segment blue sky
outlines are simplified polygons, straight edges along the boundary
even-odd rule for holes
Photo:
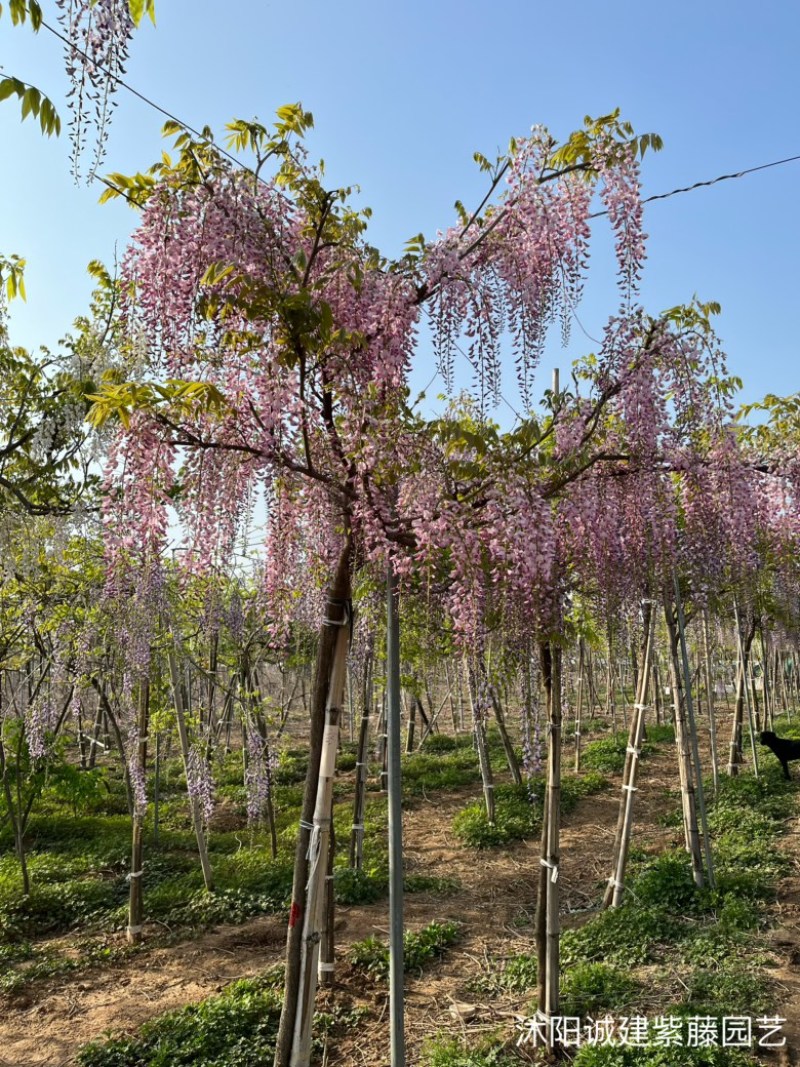
[[[357,183],[374,214],[370,237],[388,255],[399,254],[406,239],[421,231],[429,237],[452,222],[455,198],[469,206],[481,200],[486,182],[471,160],[476,149],[490,156],[538,122],[564,138],[587,114],[600,115],[618,106],[639,132],[658,131],[665,150],[644,160],[645,196],[800,153],[800,7],[792,2],[674,2],[667,4],[577,0],[561,6],[529,0],[496,0],[492,3],[361,0],[297,0],[291,5],[230,0],[223,5],[195,0],[157,0],[158,26],[144,25],[134,40],[126,80],[194,127],[207,123],[219,130],[233,117],[269,119],[280,104],[301,100],[316,116],[309,149],[325,159],[331,185]],[[642,300],[651,312],[700,296],[723,304],[718,326],[733,371],[745,380],[744,400],[798,389],[799,162],[649,205],[644,220],[650,237]],[[4,167],[0,168],[0,252],[21,254],[28,260],[28,304],[12,306],[11,339],[30,347],[54,344],[87,305],[91,284],[84,267],[92,257],[112,263],[135,223],[135,214],[124,203],[97,205],[101,187],[77,188],[70,177],[68,136],[47,141],[31,121],[20,123],[17,102],[0,104]],[[566,352],[554,331],[543,368],[543,389],[554,363],[564,368],[589,350],[616,304],[613,259],[601,219],[583,305]],[[12,27],[7,11],[0,20],[0,66],[46,91],[67,115],[61,45],[47,33]],[[143,170],[160,156],[162,117],[121,89],[104,170]],[[432,371],[430,354],[421,347],[416,382],[426,382]],[[56,24],[53,0],[43,0],[46,19]],[[513,379],[509,376],[503,390],[514,401]]]

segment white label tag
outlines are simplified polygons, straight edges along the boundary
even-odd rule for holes
[[[326,724],[324,731],[320,767],[320,777],[332,777],[335,769],[335,764],[338,742],[338,725],[330,724]]]

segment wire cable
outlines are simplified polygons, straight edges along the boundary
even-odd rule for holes
[[[757,172],[800,161],[800,154],[743,169],[733,173],[720,175],[712,179],[698,181],[692,184],[674,189],[668,192],[653,195],[642,199],[644,204],[666,199],[701,188],[712,186],[725,181],[738,179]],[[100,64],[93,64],[118,85],[125,89],[141,101],[165,117],[176,123],[188,132],[206,141],[205,135],[170,111],[154,101]],[[41,25],[73,51],[88,62],[93,62],[85,52],[71,42],[66,36],[43,20]],[[219,152],[232,162],[266,184],[265,180],[234,155],[215,143]],[[588,215],[592,219],[602,217],[608,214],[607,209]]]
[[[713,186],[721,182],[740,178],[756,172],[795,162],[800,160],[800,155],[795,155],[783,159],[744,169],[734,173],[721,175],[713,179],[700,181],[688,186],[677,188],[665,193],[657,194],[644,198],[642,204],[670,198],[677,195],[693,191],[700,188]],[[608,214],[607,209],[590,214],[589,218],[598,218]]]

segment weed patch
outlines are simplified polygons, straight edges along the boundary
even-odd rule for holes
[[[271,980],[260,978],[236,982],[221,995],[162,1016],[144,1025],[136,1036],[89,1044],[82,1049],[77,1058],[78,1067],[198,1067],[260,1067],[272,1059],[280,1009],[280,999]]]
[[[419,931],[406,931],[404,935],[404,970],[408,973],[422,973],[426,966],[443,955],[446,949],[457,941],[460,935],[459,924],[451,921],[445,922],[433,921]],[[349,959],[354,968],[361,970],[375,977],[384,978],[388,977],[389,967],[389,951],[387,943],[375,937],[369,937],[353,945],[350,950]]]

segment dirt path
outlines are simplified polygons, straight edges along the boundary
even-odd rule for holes
[[[533,918],[538,867],[538,840],[522,842],[507,850],[478,853],[462,848],[451,835],[452,816],[466,801],[461,795],[414,801],[404,820],[408,872],[458,879],[462,888],[448,896],[418,893],[406,897],[406,925],[414,929],[435,919],[454,919],[463,924],[461,940],[436,967],[408,983],[407,1030],[410,1063],[415,1063],[423,1040],[438,1031],[475,1034],[500,1028],[511,1034],[515,1015],[528,1015],[529,995],[479,997],[469,984],[510,956],[533,951]],[[118,966],[52,982],[34,992],[35,999],[9,1000],[0,1018],[0,1067],[68,1067],[80,1046],[113,1030],[130,1034],[148,1019],[213,994],[235,979],[254,975],[282,959],[285,933],[284,917],[268,917],[234,927],[223,927],[181,945],[155,949]],[[619,793],[616,787],[581,801],[572,814],[565,816],[562,838],[562,911],[566,926],[581,921],[598,897],[599,883],[608,876]],[[347,998],[369,1007],[371,1015],[359,1029],[358,1042],[338,1044],[335,1061],[342,1067],[359,1067],[386,1062],[376,1050],[389,1048],[385,987],[371,987],[344,964],[333,991],[320,1000]],[[657,823],[658,815],[675,803],[666,798],[665,789],[675,787],[673,747],[664,744],[642,767],[635,839],[640,846],[662,850],[675,835]],[[338,933],[340,958],[349,944],[372,934],[387,935],[387,901],[376,904],[339,909]],[[475,1008],[456,1015],[450,1006],[467,1002]]]

